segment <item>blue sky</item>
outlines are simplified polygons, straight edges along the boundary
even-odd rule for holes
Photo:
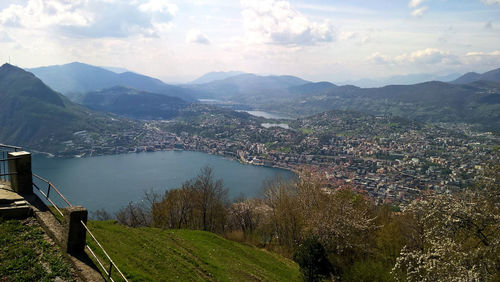
[[[7,61],[10,56],[12,62],[22,67],[62,64],[77,61],[97,65],[123,67],[138,72],[154,76],[169,82],[188,81],[210,71],[237,70],[262,74],[289,74],[316,81],[326,80],[331,82],[419,73],[444,74],[472,71],[481,72],[500,67],[500,0],[394,0],[388,1],[362,0],[318,0],[314,1],[296,0],[197,0],[193,1],[175,0],[13,0],[0,2],[0,60]]]

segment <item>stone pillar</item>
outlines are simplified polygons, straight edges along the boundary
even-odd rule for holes
[[[86,230],[80,221],[87,223],[87,219],[88,213],[86,209],[80,206],[76,206],[74,207],[69,207],[64,209],[64,229],[63,246],[66,252],[72,254],[78,254],[83,252],[86,244]]]
[[[32,179],[31,156],[29,152],[22,151],[18,152],[11,152],[8,154],[9,162],[8,160],[9,173],[13,173],[10,176],[11,183],[11,187],[16,193],[21,194],[33,194]]]

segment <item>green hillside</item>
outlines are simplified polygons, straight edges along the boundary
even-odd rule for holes
[[[104,112],[109,112],[128,117],[138,119],[167,119],[175,117],[179,114],[179,110],[188,106],[188,103],[180,98],[142,91],[126,87],[116,86],[114,87],[84,94],[81,100],[81,104],[91,109]]]
[[[129,228],[118,224],[112,221],[94,221],[88,222],[95,235],[125,275],[132,281],[204,281],[208,280],[227,281],[247,281],[251,280],[270,281],[300,281],[300,272],[297,264],[276,254],[254,247],[230,241],[212,233],[200,231],[186,230],[165,230],[154,228]]]
[[[132,130],[136,126],[134,122],[95,112],[71,102],[65,97],[49,88],[40,80],[32,74],[12,65],[4,64],[0,69],[0,139],[3,143],[16,144],[33,149],[56,152],[60,149],[60,142],[66,140],[72,140],[76,131],[87,131],[91,134],[98,136],[124,129]]]

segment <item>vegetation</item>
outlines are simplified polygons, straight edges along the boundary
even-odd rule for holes
[[[66,262],[58,247],[48,241],[48,239],[42,229],[36,224],[34,219],[20,220],[4,220],[0,217],[0,281],[53,281],[57,277],[66,281],[74,281],[74,275],[70,272],[70,267]]]
[[[0,69],[0,89],[5,89],[0,92],[0,139],[4,143],[30,147],[34,149],[52,152],[61,151],[61,141],[71,140],[76,136],[72,133],[80,131],[87,131],[91,134],[95,133],[100,136],[116,134],[124,130],[132,131],[138,129],[139,125],[132,121],[121,119],[104,114],[94,112],[73,103],[63,96],[55,92],[30,73],[11,65],[5,64]],[[108,144],[118,142],[109,140]]]
[[[81,98],[81,104],[98,111],[109,112],[128,117],[138,119],[169,119],[175,117],[179,114],[179,109],[186,107],[188,104],[180,98],[136,90],[131,88],[117,86],[114,87],[84,94]]]
[[[269,281],[300,281],[300,274],[298,266],[292,261],[270,252],[255,247],[226,240],[215,234],[203,231],[163,229],[153,228],[129,228],[112,221],[90,221],[89,226],[118,266],[131,281],[244,281],[252,280]]]
[[[329,276],[332,271],[330,262],[329,262],[326,251],[320,241],[313,237],[305,239],[298,247],[294,255],[294,260],[298,263],[306,281],[320,281],[325,278]]]
[[[219,182],[212,179],[211,170],[206,168],[195,178],[178,189],[167,191],[164,196],[152,202],[150,212],[135,206],[151,220],[143,223],[169,229],[176,228],[204,229],[219,233],[233,240],[253,244],[295,259],[300,265],[305,280],[316,281],[322,277],[331,277],[347,281],[375,281],[470,280],[487,281],[500,279],[500,209],[498,205],[500,198],[499,165],[485,170],[485,174],[478,178],[477,185],[454,194],[436,194],[429,192],[399,211],[390,204],[376,205],[372,199],[351,187],[330,182],[322,176],[306,170],[301,172],[300,180],[287,181],[280,179],[269,181],[266,186],[263,199],[240,199],[228,206],[222,193],[210,198],[210,206],[216,207],[209,222],[218,223],[211,228],[203,225],[203,211],[199,202],[203,198],[201,178],[212,187],[221,187],[213,184]],[[121,223],[128,224],[128,218],[139,218],[134,214],[121,211]],[[200,193],[189,202],[189,194],[196,192]]]

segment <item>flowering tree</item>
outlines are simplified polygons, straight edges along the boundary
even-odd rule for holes
[[[401,280],[405,279],[409,281],[449,281],[453,280],[474,281],[488,281],[500,279],[500,189],[497,166],[493,171],[483,177],[475,187],[456,194],[427,195],[423,199],[412,202],[404,211],[411,217],[411,223],[415,226],[413,234],[414,242],[405,246],[401,252],[393,269],[395,276]]]

